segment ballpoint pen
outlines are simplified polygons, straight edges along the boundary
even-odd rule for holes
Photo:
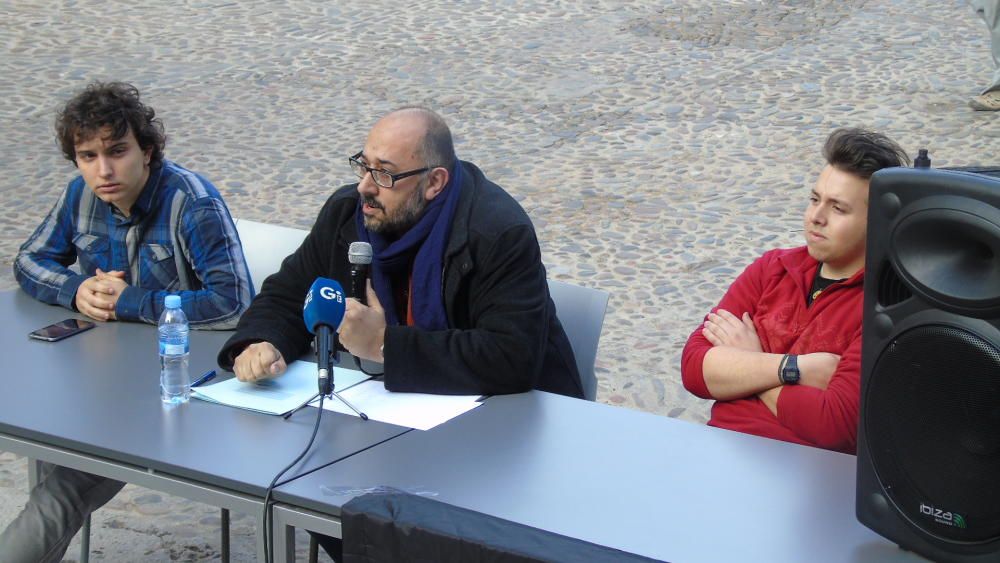
[[[203,384],[212,379],[216,376],[216,372],[214,369],[207,372],[196,380],[196,381],[191,384],[191,387],[196,387]]]

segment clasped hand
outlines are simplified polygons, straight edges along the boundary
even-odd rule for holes
[[[113,271],[107,272],[97,269],[95,276],[86,279],[78,288],[75,298],[75,305],[79,312],[91,318],[103,321],[116,320],[115,309],[122,292],[129,285],[124,281],[125,273],[121,271]]]

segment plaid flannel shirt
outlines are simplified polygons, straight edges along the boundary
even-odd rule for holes
[[[147,182],[127,218],[114,206],[98,199],[80,176],[74,179],[36,230],[21,247],[14,264],[14,275],[24,291],[41,301],[75,310],[75,297],[80,284],[99,270],[124,271],[127,286],[118,299],[115,314],[119,320],[156,324],[163,307],[164,296],[173,293],[180,293],[184,312],[193,328],[232,329],[253,298],[253,286],[234,223],[216,188],[203,177],[167,160],[151,170]],[[81,273],[69,269],[76,262]]]

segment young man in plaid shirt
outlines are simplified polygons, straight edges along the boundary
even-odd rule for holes
[[[232,329],[253,298],[253,287],[233,221],[216,188],[203,177],[163,158],[165,135],[153,109],[141,103],[136,87],[122,83],[93,83],[69,101],[56,120],[56,131],[63,153],[80,171],[36,230],[22,246],[14,264],[14,275],[24,291],[41,301],[62,306],[100,321],[134,321],[155,324],[164,306],[164,296],[174,293],[181,295],[183,309],[193,329]],[[39,483],[31,492],[27,506],[0,536],[3,561],[59,561],[88,513],[108,502],[125,483],[44,462]],[[79,271],[68,269],[76,262]]]

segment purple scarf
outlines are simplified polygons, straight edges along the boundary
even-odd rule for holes
[[[365,227],[361,207],[365,198],[359,198],[356,223],[359,240],[371,243],[373,250],[373,259],[371,267],[371,279],[374,290],[385,311],[386,323],[391,326],[400,324],[390,278],[405,272],[414,256],[412,276],[412,311],[416,326],[425,330],[443,330],[448,328],[447,316],[444,308],[442,279],[444,255],[449,237],[455,211],[461,190],[462,165],[456,160],[448,182],[440,194],[428,203],[421,218],[397,240],[389,244],[381,234],[368,231]]]

